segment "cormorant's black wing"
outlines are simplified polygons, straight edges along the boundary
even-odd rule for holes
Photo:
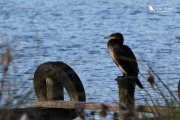
[[[138,76],[138,72],[139,72],[138,66],[135,55],[134,54],[131,49],[127,46],[125,45],[118,44],[114,45],[111,51],[111,55],[116,64],[119,65],[119,66],[121,70],[124,74],[131,75],[136,77]]]
[[[137,85],[142,89],[143,89],[143,87],[137,76],[138,76],[139,71],[138,66],[135,55],[134,54],[130,48],[128,46],[119,44],[116,43],[115,45],[109,44],[108,45],[108,49],[110,53],[113,60],[120,69],[124,74],[136,77],[135,80]]]
[[[126,45],[122,45],[116,44],[111,51],[112,52],[111,55],[114,61],[119,67],[124,74],[136,77],[135,80],[137,85],[142,89],[144,88],[140,81],[139,80],[137,76],[138,76],[139,71],[138,66],[135,55],[134,54],[131,49],[127,46]]]

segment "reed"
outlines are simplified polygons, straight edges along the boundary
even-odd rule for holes
[[[154,120],[163,120],[161,119],[170,120],[179,120],[180,118],[180,104],[178,99],[155,71],[152,67],[147,64],[148,70],[148,74],[149,76],[147,78],[142,75],[143,79],[150,83],[150,85],[154,91],[159,93],[158,95],[162,97],[168,109],[164,109],[164,112],[158,110],[158,105],[155,99],[154,98],[148,90],[144,89],[145,93],[146,93],[143,97],[147,106],[151,106],[145,96],[147,96],[151,100],[152,104],[155,108],[155,109],[150,108],[152,111],[152,117],[147,114],[143,112],[143,113],[138,113],[138,112],[140,108],[142,112],[144,107],[140,107],[134,110],[132,110],[122,105],[120,109],[133,118],[133,120],[137,120],[140,119],[145,120],[149,120],[150,118]],[[23,112],[17,112],[16,110],[9,112],[3,109],[9,108],[7,107],[10,106],[13,108],[19,108],[22,104],[26,104],[27,101],[24,99],[28,96],[32,95],[34,91],[35,90],[31,90],[27,92],[22,96],[20,96],[21,100],[20,98],[15,104],[14,101],[11,97],[7,98],[6,102],[2,103],[2,101],[0,101],[0,107],[1,105],[0,114],[0,120],[8,120],[15,119],[19,120],[23,116]],[[79,116],[79,119],[84,120],[91,120],[106,119],[118,120],[118,112],[109,110],[105,103],[103,104],[102,105],[102,109],[98,111],[89,111],[82,109],[77,109],[76,111]],[[11,54],[10,49],[7,45],[6,48],[6,52],[1,55],[1,64],[3,72],[3,77],[1,78],[0,87],[0,100],[2,100],[3,94],[2,95],[4,84],[4,76],[7,76],[6,72],[8,69],[9,63],[11,62],[12,58]],[[169,94],[171,99],[167,98],[167,94]],[[165,95],[164,90],[167,90],[166,94]],[[10,86],[13,87],[17,87],[15,86]],[[139,114],[140,114],[141,117],[139,117]],[[162,85],[160,88],[160,84]],[[162,91],[162,87],[163,85],[163,89]],[[30,117],[29,120],[31,120]]]

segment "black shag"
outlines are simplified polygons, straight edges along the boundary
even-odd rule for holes
[[[105,37],[105,39],[109,39],[107,46],[111,56],[116,65],[119,67],[123,74],[123,76],[130,76],[135,77],[136,83],[142,90],[143,88],[143,87],[141,83],[138,78],[138,75],[139,71],[137,61],[135,56],[131,49],[128,46],[124,45],[123,46],[124,39],[122,34],[120,33],[114,33],[109,36],[110,37]]]

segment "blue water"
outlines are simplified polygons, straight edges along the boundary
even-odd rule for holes
[[[33,102],[37,99],[33,89],[33,75],[38,65],[47,61],[63,61],[74,69],[82,81],[86,92],[87,100],[93,102],[114,103],[118,103],[118,87],[115,80],[114,80],[117,76],[122,74],[118,68],[113,62],[107,50],[107,41],[102,38],[115,32],[121,32],[124,36],[125,40],[125,44],[129,46],[133,51],[138,59],[140,72],[147,78],[148,76],[147,72],[148,70],[147,64],[149,64],[160,77],[173,93],[177,96],[177,85],[180,78],[180,67],[179,63],[180,59],[180,40],[176,39],[176,36],[180,36],[180,3],[178,0],[170,1],[163,1],[159,2],[155,1],[151,1],[141,2],[137,0],[133,1],[130,0],[125,2],[117,0],[108,1],[98,0],[85,1],[83,0],[31,0],[27,1],[21,0],[0,0],[0,44],[9,44],[13,58],[5,77],[4,78],[1,100],[1,105],[5,104],[8,99],[13,99],[12,103],[16,104],[19,100],[23,99],[22,106],[33,106]],[[166,103],[159,94],[158,90],[153,91],[148,82],[140,75],[138,76],[144,86],[149,92],[154,100],[157,99],[160,104],[164,105]],[[135,94],[136,104],[146,104],[144,97],[151,103],[145,91],[137,88]],[[159,5],[160,7],[165,4],[169,8],[173,8],[168,12],[162,12],[158,11],[150,12],[148,6],[152,6]],[[170,96],[155,76],[155,80],[165,94],[168,99]],[[5,48],[1,48],[0,53],[5,52]],[[2,66],[0,70],[2,74]],[[28,96],[26,94],[31,91]]]

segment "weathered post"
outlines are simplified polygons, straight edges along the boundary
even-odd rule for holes
[[[130,120],[131,115],[130,115],[134,109],[134,97],[135,85],[135,81],[133,77],[129,77],[119,76],[115,79],[117,81],[119,90],[119,108],[120,120]],[[125,107],[124,109],[122,106],[123,104]]]
[[[55,100],[64,100],[64,95],[63,86],[58,84],[57,81],[58,80],[54,80],[50,78],[46,78],[46,83],[47,95],[47,99],[48,101]]]
[[[180,81],[179,79],[178,87],[178,91],[179,101],[180,99]]]

